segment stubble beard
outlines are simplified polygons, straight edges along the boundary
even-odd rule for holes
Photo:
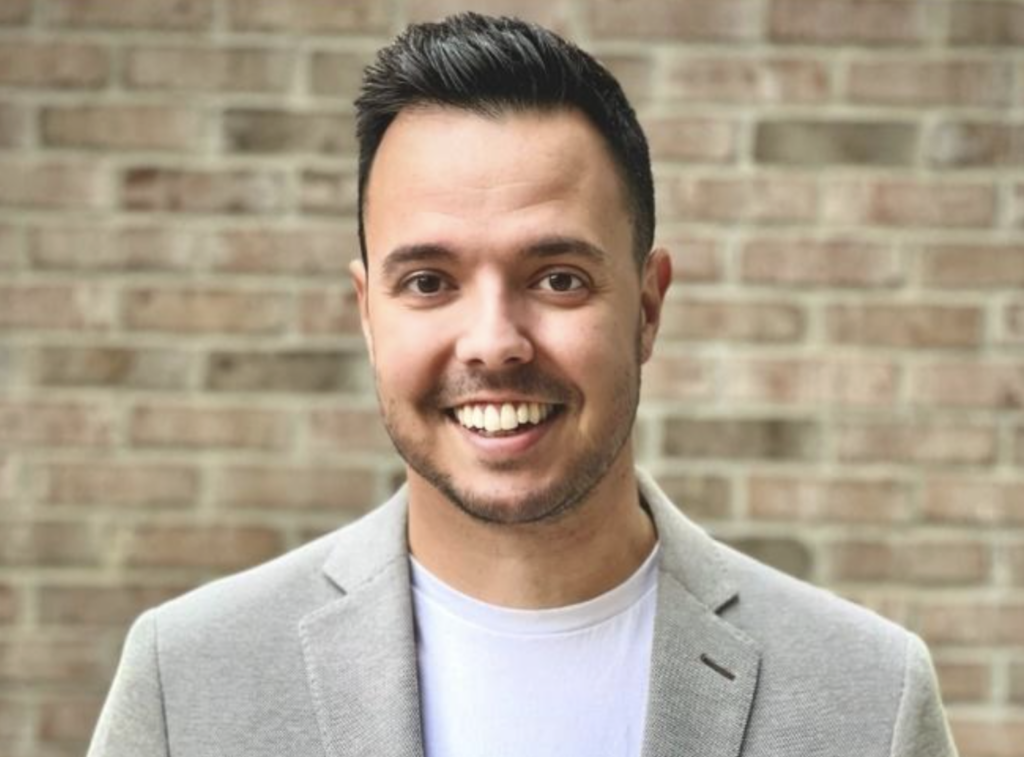
[[[638,332],[633,362],[620,372],[612,391],[613,403],[606,420],[591,437],[569,452],[570,457],[563,477],[544,488],[531,490],[520,495],[513,501],[495,499],[480,491],[474,491],[469,482],[458,482],[459,471],[446,471],[438,466],[429,445],[402,431],[394,406],[379,396],[384,426],[398,453],[409,467],[457,508],[478,522],[502,526],[523,525],[558,521],[578,508],[609,472],[630,438],[639,402],[641,374],[640,363],[640,337]],[[562,411],[563,416],[558,422],[572,422],[575,414],[580,411],[579,392],[570,389],[531,366],[523,366],[517,377],[500,379],[497,386],[482,378],[474,379],[476,386],[506,389],[544,386],[553,389],[557,386],[561,397],[574,398]],[[440,412],[438,398],[449,391],[442,387],[431,392],[430,399],[420,405],[420,413]],[[515,460],[490,465],[494,472],[512,471],[520,467]]]

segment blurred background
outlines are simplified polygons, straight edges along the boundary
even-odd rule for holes
[[[967,0],[496,0],[471,7],[538,20],[584,45],[620,76],[648,131],[656,161],[660,239],[675,255],[676,278],[655,360],[648,366],[636,436],[640,457],[686,512],[738,548],[885,614],[919,632],[930,643],[963,757],[1022,757],[1024,743],[1024,2]],[[84,750],[130,620],[145,608],[221,574],[255,564],[355,518],[393,490],[403,470],[380,427],[346,267],[356,248],[353,101],[362,66],[404,24],[463,10],[468,4],[438,0],[1,0],[0,5],[0,753],[8,757],[70,757]]]

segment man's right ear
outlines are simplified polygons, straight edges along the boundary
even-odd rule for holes
[[[361,258],[350,261],[349,270],[353,286],[356,292],[359,309],[361,327],[367,347],[370,361],[372,365],[374,355],[371,329],[369,321],[368,284],[367,280],[368,276],[366,267]]]

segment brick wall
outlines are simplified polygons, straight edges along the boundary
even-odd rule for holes
[[[612,67],[638,105],[657,159],[661,239],[674,250],[677,275],[656,360],[648,367],[637,437],[641,457],[692,515],[743,549],[918,629],[932,646],[964,757],[1022,757],[1024,741],[1024,3],[977,0],[493,0],[472,6],[537,18],[585,44]],[[391,490],[401,471],[379,426],[345,265],[356,253],[352,99],[362,64],[403,24],[459,9],[446,0],[3,0],[0,4],[0,752],[9,757],[80,755],[110,678],[126,626],[140,610],[217,575],[267,558],[354,517]]]

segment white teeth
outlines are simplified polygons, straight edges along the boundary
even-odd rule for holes
[[[484,429],[489,432],[493,432],[501,430],[501,419],[500,414],[496,406],[492,405],[487,405],[484,414]]]
[[[505,403],[501,406],[500,417],[501,430],[514,430],[519,424],[515,408],[509,403]]]
[[[511,431],[526,423],[537,425],[550,414],[552,406],[539,403],[504,403],[500,405],[494,404],[482,404],[466,405],[455,409],[454,414],[459,423],[467,428],[484,430],[489,433],[500,431]]]

